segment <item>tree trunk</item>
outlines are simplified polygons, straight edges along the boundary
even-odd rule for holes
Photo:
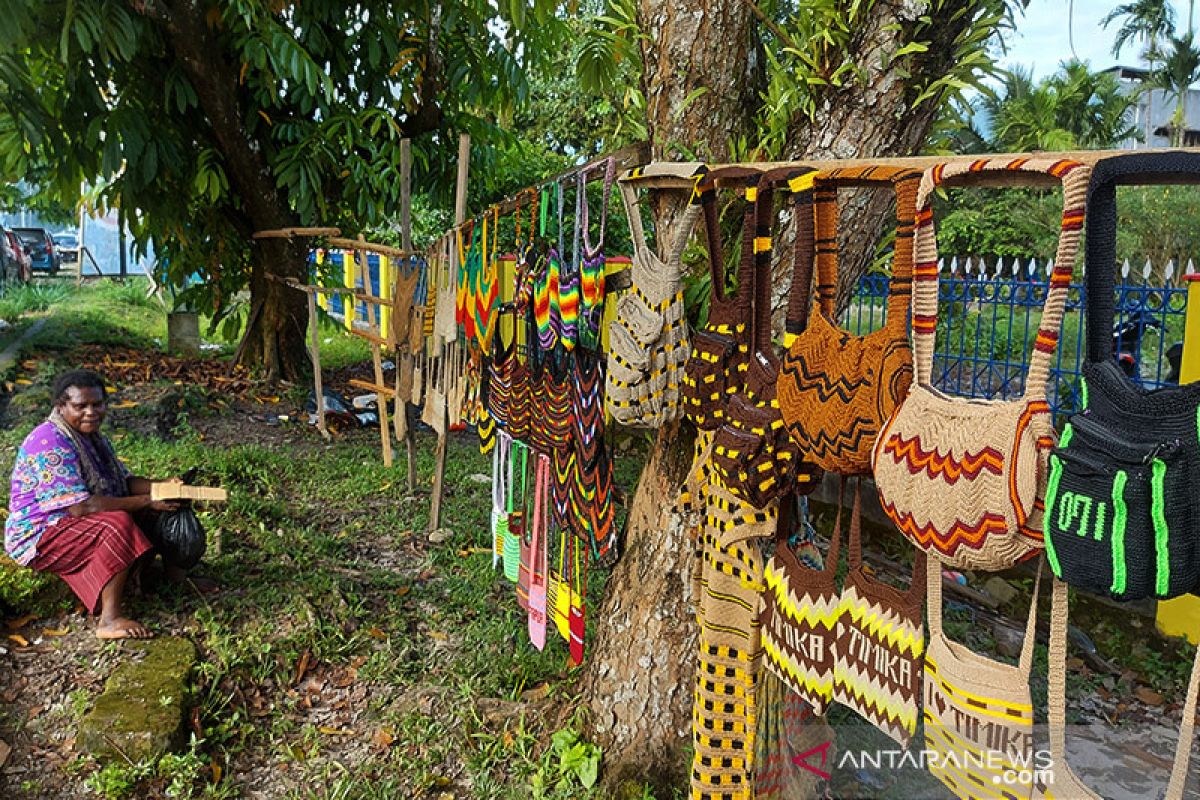
[[[612,787],[627,781],[646,781],[664,792],[684,780],[685,754],[689,745],[691,692],[696,637],[689,574],[693,548],[672,503],[691,463],[690,435],[681,436],[681,424],[660,430],[651,457],[644,467],[629,512],[621,558],[609,580],[581,690],[590,711],[591,737],[605,748],[605,781]]]
[[[270,378],[299,379],[302,365],[306,364],[305,337],[308,322],[306,297],[302,293],[268,277],[272,275],[297,277],[303,280],[305,276],[307,251],[297,243],[284,239],[267,239],[255,241],[250,285],[251,308],[242,342],[238,352],[238,364],[261,366]]]
[[[134,8],[162,26],[187,75],[208,118],[233,192],[240,200],[239,232],[247,236],[255,231],[296,227],[300,220],[292,210],[285,192],[277,185],[265,156],[266,148],[249,133],[239,99],[238,65],[229,58],[216,30],[207,22],[208,3],[181,2],[160,8],[154,4],[137,4]],[[306,362],[304,354],[307,319],[306,301],[302,294],[267,278],[271,275],[305,280],[307,253],[298,245],[287,240],[252,241],[251,308],[247,329],[238,351],[238,363],[263,369],[269,379],[298,377]]]
[[[679,425],[659,432],[651,459],[643,470],[630,512],[624,548],[597,613],[596,638],[579,688],[591,719],[590,737],[604,748],[607,783],[644,779],[657,787],[674,789],[685,783],[696,640],[690,585],[691,547],[679,519],[670,511],[690,462],[692,436],[680,436]],[[762,87],[751,4],[743,0],[639,0],[638,22],[642,33],[642,86],[647,102],[648,124],[654,158],[693,158],[719,162],[729,159],[729,141],[743,134],[753,144],[753,123]],[[798,118],[786,158],[910,155],[922,146],[937,109],[932,101],[913,108],[914,86],[922,79],[944,75],[956,53],[955,41],[969,23],[976,1],[944,4],[929,52],[909,60],[883,59],[882,54],[896,50],[923,4],[880,4],[850,58],[864,67],[864,79],[832,92],[820,107],[818,125]],[[845,213],[841,231],[843,277],[839,302],[848,303],[850,288],[867,267],[889,197],[861,195]],[[683,201],[679,193],[663,192],[654,201],[656,230],[668,230]],[[773,277],[780,296],[790,284],[790,263]]]
[[[604,748],[606,782],[644,780],[667,792],[687,781],[684,755],[690,747],[691,705],[697,634],[689,580],[693,553],[680,519],[671,511],[692,457],[690,423],[660,430],[652,456],[642,472],[628,520],[622,552],[597,615],[597,637],[580,686],[591,715],[591,737]],[[753,74],[751,11],[745,0],[639,0],[639,25],[646,37],[642,40],[643,90],[647,99],[648,126],[654,159],[697,158],[718,161],[729,159],[729,139],[749,131],[759,89]],[[669,230],[687,198],[680,192],[660,192],[653,200],[655,231]],[[656,237],[660,255],[665,256],[663,237]]]

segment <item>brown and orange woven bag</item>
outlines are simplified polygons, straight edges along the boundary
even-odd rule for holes
[[[817,302],[803,330],[794,336],[785,355],[778,386],[778,400],[784,421],[804,458],[831,472],[852,475],[869,472],[871,449],[882,426],[906,393],[913,373],[906,325],[911,287],[912,250],[909,245],[913,231],[915,202],[920,173],[912,169],[891,167],[856,167],[821,172],[815,182]],[[837,188],[842,187],[875,187],[892,186],[895,192],[897,229],[885,326],[861,337],[840,327],[833,318],[837,279]]]
[[[1046,389],[1080,236],[1090,168],[1074,161],[1042,159],[985,159],[937,165],[926,172],[920,187],[915,252],[916,261],[913,330],[917,381],[880,436],[873,457],[876,483],[884,510],[907,538],[956,569],[1001,570],[1043,549],[1042,508],[1048,452],[1055,442],[1052,415],[1046,400]],[[1015,399],[979,400],[948,397],[933,387],[934,342],[938,321],[938,254],[931,207],[933,191],[946,183],[1043,185],[1061,181],[1064,197],[1061,231],[1053,269],[1022,395]]]

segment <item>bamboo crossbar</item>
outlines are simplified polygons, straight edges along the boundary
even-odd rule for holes
[[[807,167],[820,170],[869,166],[906,167],[922,171],[938,164],[952,161],[993,159],[1012,160],[1024,158],[1029,159],[1074,160],[1089,165],[1106,158],[1131,154],[1135,152],[1139,154],[1187,151],[1200,151],[1197,147],[1168,147],[1164,148],[1143,148],[1136,151],[1126,150],[1038,151],[1021,153],[960,154],[924,155],[900,157],[838,159],[799,159],[791,161],[767,162],[744,162],[737,164],[709,164],[710,169],[715,170],[730,166],[750,167],[764,171],[787,167]],[[692,187],[694,181],[685,177],[651,175],[643,177],[620,178],[644,189],[683,189]],[[1022,185],[1029,185],[1032,174],[1022,175]],[[1046,182],[1049,186],[1058,182],[1049,177]]]
[[[341,232],[339,228],[333,227],[292,227],[288,228],[258,231],[252,234],[253,239],[309,237],[340,236]]]

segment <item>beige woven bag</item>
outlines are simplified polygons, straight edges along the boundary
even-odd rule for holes
[[[435,354],[438,344],[447,345],[457,340],[456,307],[456,291],[459,267],[456,250],[452,245],[452,234],[447,234],[433,246],[437,256],[435,261],[431,261],[430,266],[437,269],[437,294],[434,327]]]
[[[682,416],[681,390],[689,347],[683,295],[681,256],[701,211],[699,191],[694,187],[688,206],[680,216],[673,232],[658,232],[669,243],[666,259],[660,259],[646,241],[635,188],[630,180],[659,176],[691,179],[697,186],[707,169],[699,164],[657,164],[631,170],[622,177],[620,187],[634,249],[631,268],[631,287],[620,295],[615,304],[615,317],[608,329],[609,345],[605,391],[606,407],[619,424],[655,428]]]
[[[906,538],[956,569],[1001,570],[1043,548],[1041,518],[1048,452],[1055,442],[1052,415],[1045,394],[1080,236],[1089,168],[1075,161],[1040,159],[983,159],[936,165],[924,174],[918,194],[912,325],[916,377],[909,394],[885,424],[871,455],[882,507]],[[938,317],[938,254],[931,207],[933,191],[946,184],[1041,185],[1061,181],[1064,196],[1063,215],[1055,262],[1022,396],[1012,400],[972,400],[947,396],[933,387],[934,348]]]
[[[924,720],[925,750],[938,755],[929,761],[929,770],[958,797],[968,800],[1001,791],[1008,800],[1031,797],[1034,750],[1032,700],[1029,682],[1036,638],[1037,608],[1042,569],[1039,565],[1018,664],[1013,666],[980,655],[946,637],[942,623],[942,564],[934,557],[930,557],[927,582],[930,641],[925,656],[924,683]]]
[[[1066,741],[1066,669],[1069,613],[1068,584],[1053,578],[1050,637],[1048,660],[1048,720],[1051,767],[1042,778],[1033,795],[1038,800],[1103,800],[1102,796],[1091,790],[1073,771],[1067,762]],[[1196,652],[1183,710],[1179,736],[1168,784],[1162,797],[1166,800],[1182,800],[1188,777],[1192,745],[1195,740],[1195,721],[1200,693],[1200,646]]]

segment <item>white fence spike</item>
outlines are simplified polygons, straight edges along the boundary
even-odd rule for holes
[[[953,256],[951,260],[949,270],[952,275],[957,273],[959,266],[957,256]]]
[[[939,257],[937,264],[937,271],[939,274],[945,271],[945,258]]]
[[[1143,278],[1148,279],[1151,275],[1153,271],[1153,267],[1150,260],[1147,258],[1142,271]]]
[[[968,256],[965,260],[963,267],[964,275],[968,275],[972,272],[972,268],[973,264],[972,257]]]
[[[1175,271],[1175,263],[1173,259],[1170,259],[1167,264],[1164,271],[1164,276],[1166,281],[1171,281],[1174,275]]]
[[[1031,257],[1031,258],[1027,266],[1028,275],[1032,276],[1036,273],[1038,268],[1037,263],[1035,258]]]
[[[994,271],[994,276],[999,277],[1003,270],[1003,257],[998,257],[995,264]]]
[[[1184,274],[1190,275],[1191,274],[1195,274],[1196,270],[1192,259],[1189,258],[1186,266]]]
[[[1123,278],[1128,278],[1131,268],[1131,267],[1129,262],[1127,258],[1122,266],[1121,273]]]
[[[1047,261],[1045,268],[1046,275],[1050,275],[1053,271],[1054,267],[1054,259],[1052,258]]]

